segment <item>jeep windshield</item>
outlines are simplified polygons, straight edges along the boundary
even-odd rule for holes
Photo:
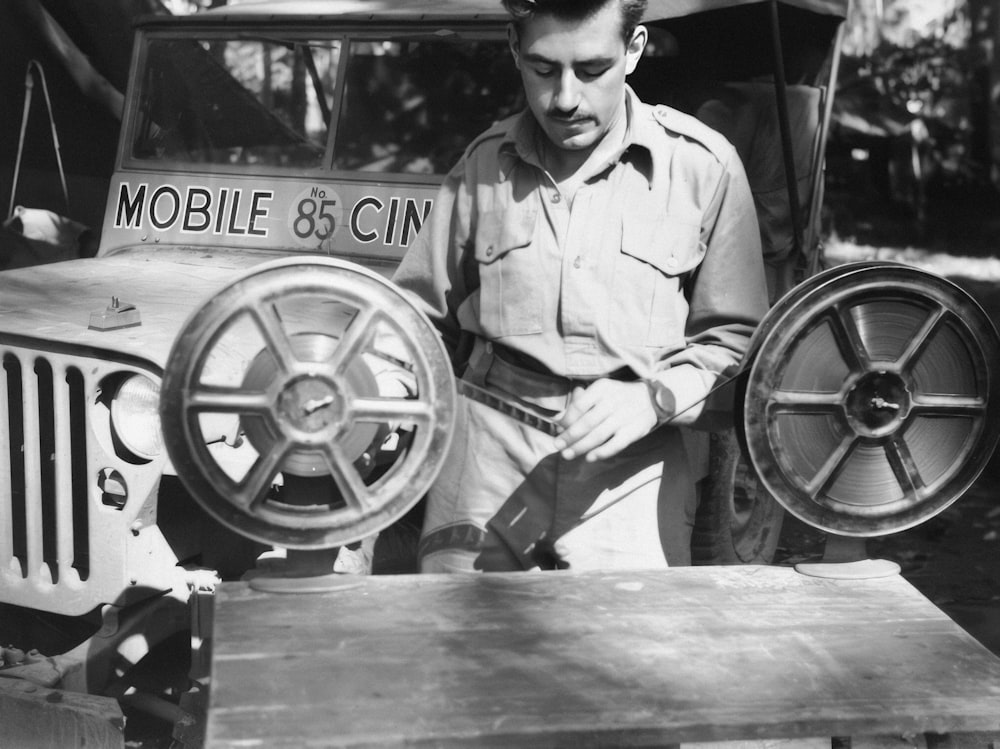
[[[376,35],[369,33],[325,35],[313,31],[269,33],[228,28],[184,35],[151,33],[143,52],[135,118],[127,158],[137,167],[160,170],[209,165],[213,171],[243,171],[255,167],[442,176],[453,165],[466,145],[490,124],[522,107],[519,83],[502,35],[442,29]]]

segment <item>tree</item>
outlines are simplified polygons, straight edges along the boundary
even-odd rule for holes
[[[964,0],[952,0],[944,3],[927,0],[896,0],[881,8],[881,0],[859,0],[852,11],[845,40],[843,70],[837,97],[837,109],[840,123],[870,135],[904,139],[907,149],[916,151],[911,177],[926,184],[931,180],[952,185],[982,183],[989,173],[990,156],[973,147],[977,134],[985,131],[989,123],[974,117],[978,93],[976,76],[972,74],[979,64],[972,36],[969,6]]]
[[[103,104],[117,119],[121,120],[124,101],[124,95],[92,66],[89,60],[79,49],[73,41],[45,9],[38,0],[15,0],[15,4],[29,20],[45,41],[52,53],[56,55],[82,92],[89,97]]]

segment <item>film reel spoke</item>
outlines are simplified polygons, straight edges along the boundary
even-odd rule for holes
[[[226,387],[204,385],[188,393],[184,406],[188,410],[195,412],[230,413],[239,414],[266,414],[270,412],[272,405],[272,400],[270,395],[264,392],[258,392]]]
[[[814,499],[825,494],[842,471],[854,450],[857,444],[857,438],[853,436],[845,436],[836,446],[827,459],[809,480],[803,479],[802,489],[807,496]]]
[[[328,362],[329,366],[336,375],[341,375],[351,362],[360,358],[364,349],[370,346],[375,335],[376,323],[382,314],[367,303],[362,303],[357,306],[356,313],[339,340]]]
[[[980,420],[986,417],[988,406],[987,400],[980,396],[951,395],[947,394],[919,394],[914,400],[912,406],[913,415],[924,416],[958,416]]]
[[[351,412],[354,418],[360,421],[375,421],[379,422],[390,420],[406,424],[428,424],[434,416],[434,405],[423,399],[417,398],[357,398],[351,405]]]
[[[834,305],[825,316],[830,325],[833,337],[836,342],[844,363],[851,372],[863,372],[870,368],[869,364],[870,358],[867,344],[860,332],[854,318],[845,308]]]
[[[936,334],[943,328],[945,321],[949,316],[948,310],[940,305],[936,305],[929,313],[921,328],[913,336],[909,345],[900,358],[898,363],[901,370],[908,373],[912,371],[928,350]]]
[[[884,446],[886,457],[893,474],[896,478],[903,493],[908,496],[919,497],[926,488],[922,478],[920,469],[913,457],[905,441],[897,436],[886,442]]]
[[[258,306],[248,305],[245,310],[255,322],[264,340],[266,348],[272,355],[278,370],[288,377],[295,369],[298,359],[288,333],[283,326],[280,317],[272,302]]]
[[[280,471],[281,465],[291,448],[291,444],[286,438],[275,443],[272,450],[260,455],[240,481],[236,485],[231,496],[232,505],[252,516],[259,516],[272,486]]]
[[[776,389],[771,392],[767,411],[774,413],[834,413],[841,408],[842,399],[839,393],[821,392],[811,392],[796,390],[784,390]]]
[[[353,462],[335,442],[328,442],[323,447],[322,451],[331,475],[340,495],[340,499],[347,505],[348,513],[360,516],[376,508],[376,499],[372,492],[367,488],[354,467]]]

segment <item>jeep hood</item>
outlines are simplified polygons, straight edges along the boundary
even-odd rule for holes
[[[49,349],[81,347],[116,358],[137,357],[163,370],[175,338],[186,321],[209,297],[256,265],[279,258],[288,258],[288,253],[219,251],[200,249],[141,248],[122,251],[108,256],[75,260],[8,271],[0,275],[0,341]],[[116,297],[121,305],[132,304],[138,310],[140,325],[107,330],[90,329],[91,314],[101,315]],[[382,262],[362,262],[367,267],[388,277],[393,266]]]

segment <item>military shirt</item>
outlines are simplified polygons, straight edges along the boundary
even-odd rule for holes
[[[504,120],[477,138],[443,181],[432,211],[393,279],[433,321],[449,347],[456,347],[463,331],[534,358],[554,374],[573,379],[593,379],[627,367],[641,379],[658,379],[671,389],[682,411],[675,424],[691,423],[700,414],[698,405],[723,374],[740,363],[754,329],[768,308],[759,232],[753,201],[742,164],[730,142],[694,118],[667,107],[646,105],[626,88],[627,133],[614,158],[587,177],[569,202],[543,166],[537,145],[544,136],[529,110]]]

